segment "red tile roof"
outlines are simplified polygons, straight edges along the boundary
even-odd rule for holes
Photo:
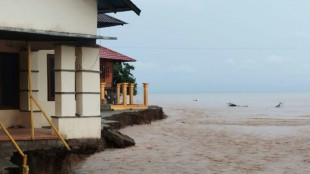
[[[124,55],[117,52],[101,46],[99,46],[99,50],[100,56],[101,59],[105,59],[118,61],[127,62],[135,62],[136,60]]]

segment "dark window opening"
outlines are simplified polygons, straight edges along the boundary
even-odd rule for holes
[[[105,63],[104,62],[100,60],[100,72],[101,70],[100,75],[101,82],[104,82],[105,80]]]
[[[47,71],[48,87],[48,101],[55,101],[55,75],[54,71],[55,67],[54,55],[52,54],[48,54],[47,57]]]
[[[19,92],[20,94],[19,87],[19,56],[18,54],[10,53],[0,53],[0,109],[18,109],[19,107]]]

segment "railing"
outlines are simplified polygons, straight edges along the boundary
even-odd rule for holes
[[[30,43],[28,42],[28,75],[29,95],[30,106],[31,116],[31,139],[33,140],[35,139],[34,134],[33,114],[33,105],[32,103],[33,101],[43,114],[46,119],[58,136],[61,140],[65,146],[67,150],[71,151],[70,147],[68,145],[60,134],[59,132],[53,124],[51,120],[50,120],[45,112],[34,97],[33,98],[32,91],[31,71],[31,67],[30,48]],[[29,172],[29,167],[27,164],[27,155],[23,153],[23,152],[18,145],[14,139],[10,134],[0,120],[0,125],[2,129],[8,137],[23,159],[22,170],[22,174],[28,174]]]
[[[47,115],[43,109],[39,104],[35,98],[33,97],[32,92],[32,88],[31,71],[31,58],[30,54],[31,50],[30,48],[30,44],[28,41],[28,76],[29,94],[30,107],[31,119],[31,137],[33,141],[35,139],[34,134],[33,114],[33,105],[32,103],[33,101],[40,110],[44,116],[45,118],[53,129],[68,151],[71,151],[70,147],[68,145],[57,129]]]
[[[104,99],[101,100],[101,104],[116,104],[116,97],[115,88],[113,87],[107,87],[109,88],[104,88],[104,94],[105,92]]]
[[[149,83],[143,83],[144,93],[144,103],[142,104],[134,104],[134,99],[133,101],[134,93],[134,83],[118,83],[116,86],[116,103],[115,105],[111,105],[111,109],[117,110],[132,109],[146,109],[148,106],[148,87]],[[102,83],[100,84],[101,88],[101,102],[102,102],[106,99],[104,98],[105,90],[105,83]],[[122,92],[123,102],[121,105],[120,100],[120,90],[122,87]],[[129,88],[129,103],[127,103],[127,88]]]
[[[27,164],[27,155],[23,153],[23,152],[20,148],[16,142],[5,127],[0,120],[0,125],[2,129],[8,137],[16,149],[22,157],[23,158],[22,169],[22,174],[28,174],[29,172],[29,166]]]

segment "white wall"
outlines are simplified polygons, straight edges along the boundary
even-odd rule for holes
[[[5,27],[13,27],[27,29],[43,30],[50,31],[65,32],[87,34],[91,34],[95,35],[97,28],[97,0],[1,0],[0,11],[0,26]]]
[[[39,70],[38,79],[39,83],[38,84],[38,89],[39,91],[37,100],[42,107],[44,109],[48,116],[54,116],[55,114],[55,101],[48,101],[48,88],[47,69],[47,55],[50,54],[54,54],[54,51],[52,50],[40,50],[38,54],[39,54],[38,63],[39,67],[38,65]]]
[[[47,54],[54,54],[54,50],[41,50],[43,51],[38,51],[38,55],[37,62],[32,62],[33,64],[37,64],[37,68],[34,68],[40,71],[38,72],[37,78],[33,78],[34,81],[38,81],[36,89],[40,91],[37,93],[33,93],[39,103],[46,112],[49,117],[55,115],[55,101],[48,101],[47,90],[48,90],[47,83]],[[23,126],[30,127],[30,116],[29,112],[20,112],[18,108],[15,110],[0,110],[0,119],[6,127],[21,125]],[[8,44],[4,41],[0,41],[0,52],[19,52],[19,48],[13,47],[17,43]],[[49,124],[41,113],[35,113],[35,127],[40,128],[43,126],[48,126]],[[26,111],[29,107],[27,101],[26,106],[23,107],[23,103],[21,103],[21,107]],[[21,79],[21,83],[28,83],[28,81],[23,82]],[[34,107],[34,110],[38,110],[37,107]],[[28,78],[26,77],[22,76],[19,78]],[[8,47],[7,45],[12,45],[12,47]],[[25,67],[21,69],[27,69]]]
[[[81,118],[56,118],[52,120],[54,124],[58,129],[61,135],[66,139],[74,139],[91,138],[95,138],[97,139],[101,137],[101,118],[99,117],[94,117],[96,118],[90,117],[83,117]]]
[[[87,104],[93,104],[95,107],[98,103],[99,108],[91,110],[91,112],[85,114],[85,117],[59,118],[53,118],[52,120],[63,136],[68,139],[81,138],[100,138],[101,134],[101,117],[86,117],[100,114],[100,104],[99,96],[95,95],[95,99],[91,99],[83,98],[83,100],[87,99],[86,104],[79,106],[86,108],[85,112],[92,107]],[[46,112],[48,116],[55,116],[55,101],[48,101],[47,72],[47,54],[52,54],[55,52],[52,50],[41,50],[32,54],[33,57],[36,54],[37,58],[32,57],[32,61],[38,61],[36,62],[31,62],[38,65],[36,67],[39,72],[36,79],[32,79],[38,82],[37,85],[38,92],[34,94],[39,103]],[[6,127],[21,125],[28,127],[30,126],[30,116],[29,112],[21,112],[18,110],[0,110],[0,120],[4,123]],[[48,124],[42,114],[36,112],[34,115],[34,123],[36,128],[39,128],[43,126],[47,126]],[[96,59],[98,54],[98,49],[91,48],[90,50],[84,50],[84,55],[88,55],[87,57]],[[80,91],[89,90],[88,92],[99,91],[99,77],[92,81],[94,89],[87,88]],[[9,52],[18,51],[18,49],[11,48],[7,48],[6,44],[0,41],[0,52]],[[93,62],[90,58],[88,61],[84,60],[84,66],[88,65],[89,62]],[[94,110],[99,111],[99,113],[90,113]],[[86,79],[85,83],[89,83]],[[98,81],[98,84],[94,83]],[[99,66],[97,68],[99,71]],[[36,107],[33,108],[37,109]]]
[[[2,123],[3,123],[5,127],[9,127],[13,126],[22,125],[21,116],[20,118],[21,114],[19,111],[20,110],[0,110],[0,119]]]

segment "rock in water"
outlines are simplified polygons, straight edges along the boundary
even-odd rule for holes
[[[124,148],[130,146],[134,146],[135,144],[135,143],[134,139],[133,139],[128,136],[123,134],[116,130],[112,129],[104,128],[102,131],[101,136],[102,134],[102,139],[104,139],[109,147],[118,148]]]

